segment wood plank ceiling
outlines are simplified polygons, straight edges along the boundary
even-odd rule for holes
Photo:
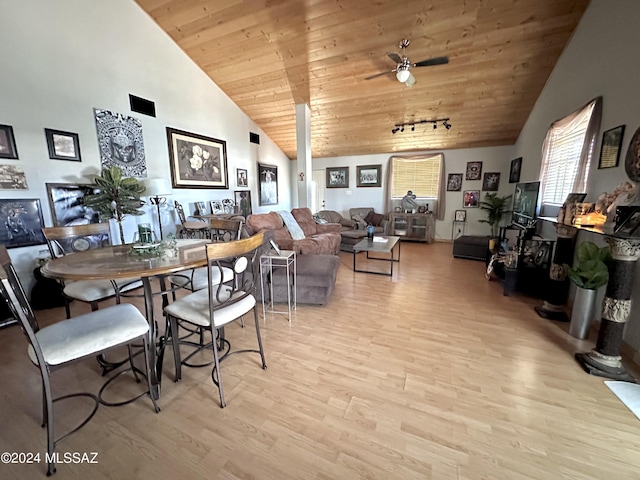
[[[312,157],[322,157],[509,145],[514,144],[550,73],[588,5],[589,0],[405,0],[400,2],[380,0],[135,0],[199,67],[292,159],[297,157],[295,104],[307,103],[311,110]],[[401,52],[397,45],[403,37],[411,40],[405,54],[413,63],[437,56],[449,56],[449,64],[410,69],[417,82],[411,88],[398,81],[393,73],[365,81],[365,77],[396,67],[386,52]],[[392,134],[394,124],[449,117],[450,130],[427,123]]]

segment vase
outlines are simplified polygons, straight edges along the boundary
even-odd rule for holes
[[[577,338],[582,339],[587,338],[591,323],[594,317],[596,301],[597,290],[577,287],[575,298],[573,304],[569,334]]]

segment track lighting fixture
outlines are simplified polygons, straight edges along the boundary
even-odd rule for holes
[[[436,130],[438,122],[442,122],[442,124],[448,131],[452,126],[449,122],[449,118],[441,118],[439,119],[425,119],[417,121],[411,122],[401,123],[395,124],[393,129],[391,130],[392,134],[396,134],[398,132],[404,132],[404,126],[411,127],[411,132],[415,131],[415,126],[419,124],[429,123],[433,123],[433,129]]]

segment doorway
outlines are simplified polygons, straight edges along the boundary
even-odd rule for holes
[[[311,207],[312,213],[316,213],[321,210],[324,210],[326,205],[325,202],[325,170],[312,170],[312,203]]]

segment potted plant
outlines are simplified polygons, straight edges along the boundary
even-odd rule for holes
[[[570,329],[569,333],[574,337],[583,339],[587,337],[591,322],[593,320],[597,290],[608,283],[609,273],[606,263],[610,258],[610,247],[598,247],[594,242],[586,241],[577,246],[575,266],[563,265],[569,278],[577,287],[572,311]]]
[[[121,244],[125,244],[124,234],[122,224],[124,217],[128,215],[140,216],[144,213],[139,209],[145,203],[140,199],[140,195],[145,191],[145,187],[135,178],[123,178],[122,171],[119,167],[113,166],[110,168],[105,168],[99,176],[94,176],[94,182],[100,189],[100,193],[84,197],[84,205],[91,207],[99,213],[102,218],[115,219],[118,223]]]
[[[493,250],[495,246],[495,240],[499,234],[499,227],[503,217],[509,212],[509,200],[511,199],[512,195],[501,197],[496,193],[486,193],[484,200],[479,203],[480,209],[486,212],[487,218],[479,220],[480,223],[486,223],[490,225],[491,229],[490,246],[490,250]],[[494,245],[491,245],[492,241]]]

